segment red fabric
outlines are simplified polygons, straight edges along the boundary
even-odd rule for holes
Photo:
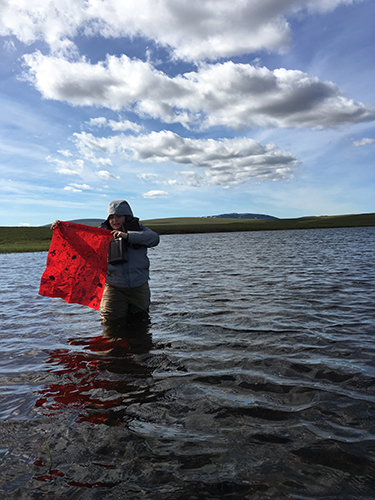
[[[76,303],[88,306],[98,310],[103,293],[107,268],[107,257],[109,245],[113,235],[107,230],[84,225],[66,222],[60,222],[54,230],[47,260],[47,267],[41,279],[39,294],[44,296],[61,298],[70,303]]]

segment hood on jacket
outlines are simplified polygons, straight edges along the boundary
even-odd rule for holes
[[[129,216],[133,218],[133,213],[131,208],[127,201],[123,200],[118,200],[116,201],[111,201],[109,205],[107,215],[107,220],[110,215],[122,215]]]
[[[108,219],[110,215],[118,214],[116,215],[124,215],[127,222],[138,221],[138,219],[134,218],[132,210],[130,206],[127,201],[123,200],[118,200],[116,201],[111,201],[109,205],[107,215],[107,219],[102,223],[101,223],[99,227],[107,229],[111,229]]]

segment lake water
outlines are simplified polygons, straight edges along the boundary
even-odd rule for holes
[[[39,282],[46,263],[46,253],[0,255],[1,330],[0,335],[0,465],[0,498],[13,499],[145,499],[158,500],[193,499],[375,499],[375,228],[333,229],[162,236],[160,245],[149,252],[152,271],[152,293],[151,322],[104,332],[97,311],[38,295]]]

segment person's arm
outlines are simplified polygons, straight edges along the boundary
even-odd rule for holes
[[[140,225],[142,231],[128,231],[128,240],[129,244],[137,244],[142,245],[148,247],[153,247],[158,245],[160,238],[158,234],[146,226]]]

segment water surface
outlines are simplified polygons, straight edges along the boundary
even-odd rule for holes
[[[375,339],[375,286],[374,247],[375,228],[334,229],[162,236],[160,245],[150,251],[152,302],[150,324],[144,321],[103,331],[97,311],[38,295],[39,282],[46,263],[46,253],[0,255],[0,378],[1,494],[4,498],[141,499],[317,499],[356,499],[375,498]]]

